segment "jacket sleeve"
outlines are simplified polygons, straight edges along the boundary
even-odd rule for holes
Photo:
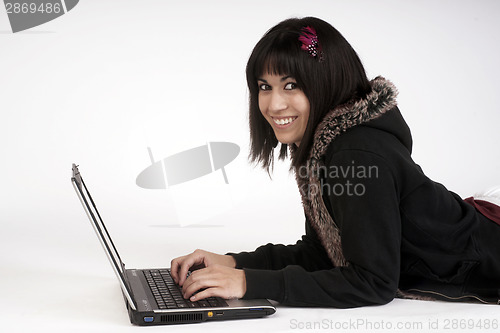
[[[392,300],[396,293],[399,279],[400,261],[401,226],[399,208],[399,198],[396,179],[392,170],[383,158],[373,153],[359,150],[344,150],[333,155],[326,165],[336,168],[327,168],[328,174],[322,189],[324,201],[341,232],[343,254],[349,265],[342,267],[333,267],[329,269],[309,271],[298,265],[293,264],[273,270],[245,268],[247,283],[245,298],[266,298],[275,300],[283,304],[295,306],[327,306],[344,308],[386,303]]]

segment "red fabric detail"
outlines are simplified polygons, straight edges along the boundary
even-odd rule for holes
[[[470,197],[463,200],[473,206],[483,215],[494,222],[500,225],[500,206],[498,206],[492,203],[487,201],[474,199],[473,197]]]

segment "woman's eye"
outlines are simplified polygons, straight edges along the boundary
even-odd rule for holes
[[[291,83],[287,83],[284,89],[287,90],[292,90],[297,88],[297,84],[294,82],[289,82]]]
[[[259,86],[259,90],[265,91],[270,90],[270,89],[269,85],[265,84],[260,84]]]

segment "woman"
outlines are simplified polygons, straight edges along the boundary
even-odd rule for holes
[[[412,140],[409,129],[398,110],[394,85],[380,76],[369,82],[359,58],[347,41],[330,24],[315,18],[285,20],[267,32],[255,47],[247,65],[247,78],[250,95],[251,158],[269,171],[273,164],[275,147],[281,142],[279,158],[285,158],[290,150],[292,168],[296,176],[306,215],[306,235],[293,246],[267,244],[250,253],[220,255],[198,250],[191,254],[173,260],[171,264],[174,280],[183,287],[184,296],[194,301],[211,296],[246,298],[266,298],[294,306],[327,306],[343,308],[387,303],[395,297],[473,301],[499,303],[500,290],[500,207],[484,201],[470,199],[466,202],[440,184],[428,179],[411,157]],[[188,278],[187,270],[195,270]]]

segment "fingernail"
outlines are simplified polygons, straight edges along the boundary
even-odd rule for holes
[[[195,295],[194,297],[193,295],[190,299],[190,301],[195,301],[196,299]]]

